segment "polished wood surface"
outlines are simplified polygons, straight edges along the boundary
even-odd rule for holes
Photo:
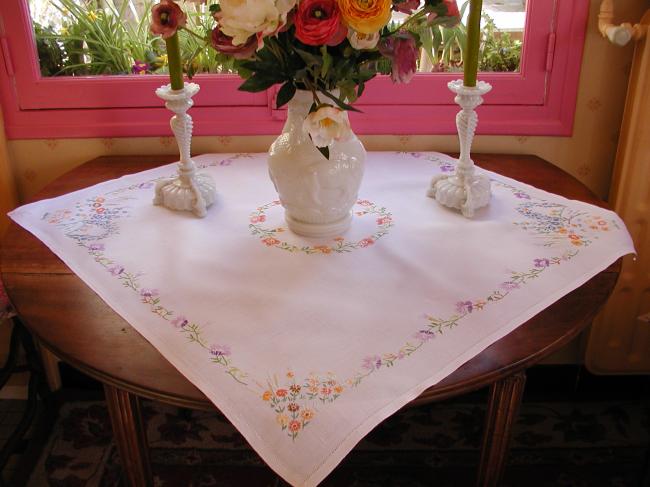
[[[106,384],[146,397],[178,405],[199,408],[213,408],[213,404],[126,322],[109,307],[42,243],[18,225],[12,223],[5,237],[0,254],[2,275],[8,293],[20,315],[40,341],[62,359]],[[418,404],[447,397],[483,387],[528,367],[567,343],[588,325],[606,300],[616,281],[620,266],[618,262],[548,308],[468,362],[441,382],[424,392],[413,404]],[[561,195],[601,206],[605,204],[573,177],[538,157],[518,155],[474,155],[476,162],[482,167]],[[82,165],[53,182],[37,195],[34,200],[52,197],[175,160],[168,156],[111,156],[96,159]]]

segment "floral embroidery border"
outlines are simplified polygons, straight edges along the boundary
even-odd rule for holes
[[[509,277],[487,296],[479,299],[459,300],[455,306],[456,312],[445,318],[426,315],[426,324],[418,330],[396,351],[366,356],[360,364],[360,369],[342,382],[330,371],[322,375],[313,373],[301,381],[296,380],[294,372],[288,369],[282,384],[276,377],[261,387],[261,397],[276,414],[276,422],[292,441],[315,417],[318,403],[325,404],[332,403],[347,390],[358,386],[366,378],[383,368],[389,368],[414,353],[430,340],[457,326],[465,317],[501,300],[540,276],[549,269],[572,259],[585,247],[598,237],[599,232],[619,228],[615,221],[573,210],[565,206],[533,197],[522,189],[502,182],[494,181],[500,186],[511,191],[514,197],[523,200],[516,208],[525,220],[512,223],[531,235],[542,238],[542,247],[570,246],[558,256],[535,258],[528,270],[521,272],[511,271]],[[250,386],[249,375],[234,365],[231,348],[227,345],[214,343],[210,344],[202,337],[202,327],[162,305],[158,289],[143,288],[138,280],[145,274],[129,272],[121,265],[105,255],[105,244],[99,241],[119,232],[118,219],[129,216],[129,206],[122,204],[129,199],[127,192],[153,187],[153,180],[118,189],[77,203],[74,210],[64,209],[44,214],[42,219],[63,229],[64,234],[86,249],[89,255],[108,272],[137,294],[141,302],[149,306],[151,312],[168,322],[190,341],[205,350],[211,362],[223,368],[225,373],[244,386]],[[374,214],[374,205],[368,201],[369,213],[391,218],[380,225],[392,226],[392,216],[383,208]],[[438,163],[441,171],[453,171],[453,165],[435,156],[429,156],[428,160]],[[262,216],[267,209],[280,203],[275,201],[257,209],[250,217]],[[247,155],[240,154],[220,162],[206,164],[201,167],[224,165]],[[259,220],[250,224],[255,225],[265,220]],[[422,154],[413,153],[418,159]]]
[[[252,236],[257,236],[263,244],[269,247],[275,247],[293,253],[300,252],[308,254],[335,254],[348,253],[354,250],[371,246],[378,240],[387,234],[389,230],[394,224],[392,214],[384,207],[380,207],[367,200],[359,200],[355,203],[363,208],[355,212],[355,216],[376,215],[377,230],[372,235],[365,237],[358,241],[350,241],[340,236],[335,237],[331,245],[297,246],[276,238],[286,230],[282,227],[269,228],[261,225],[267,220],[267,210],[282,205],[278,199],[259,207],[249,216],[249,228]]]

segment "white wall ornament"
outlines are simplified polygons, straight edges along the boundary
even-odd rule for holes
[[[180,159],[177,177],[160,180],[156,185],[153,203],[173,210],[190,211],[201,218],[206,216],[208,207],[215,201],[216,193],[216,187],[214,181],[209,175],[196,172],[196,167],[190,155],[193,121],[187,112],[193,105],[192,97],[200,90],[199,85],[194,83],[186,83],[182,90],[172,90],[170,84],[162,86],[156,90],[156,95],[165,101],[165,106],[176,114],[171,118],[170,124],[179,148]]]
[[[471,157],[471,147],[478,121],[478,117],[475,110],[483,101],[482,95],[487,93],[493,88],[490,84],[479,80],[476,87],[465,87],[462,79],[448,82],[449,89],[456,94],[455,101],[463,109],[456,115],[456,123],[460,141],[460,157],[457,164],[455,173],[450,175],[444,174],[436,175],[432,180],[427,196],[435,199],[440,203],[451,208],[459,209],[465,217],[472,218],[476,210],[489,204],[491,194],[490,181],[486,174],[477,173]]]

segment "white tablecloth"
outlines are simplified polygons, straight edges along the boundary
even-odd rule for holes
[[[318,240],[301,238],[288,231],[262,154],[204,155],[194,160],[217,181],[218,197],[205,220],[152,205],[153,181],[176,172],[171,164],[19,208],[9,215],[41,240],[216,404],[271,467],[293,485],[313,486],[320,482],[374,426],[478,353],[633,249],[631,240],[621,220],[610,211],[556,196],[493,173],[492,203],[471,221],[424,196],[432,174],[453,169],[454,160],[436,153],[370,153],[352,228],[343,236]]]

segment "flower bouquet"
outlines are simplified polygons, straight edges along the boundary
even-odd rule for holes
[[[207,6],[215,21],[209,32],[190,34],[202,38],[221,54],[235,59],[234,68],[244,80],[239,89],[250,92],[260,92],[279,84],[275,102],[278,109],[289,102],[289,114],[283,132],[270,149],[269,163],[271,176],[286,211],[285,215],[291,229],[304,235],[321,236],[340,233],[349,226],[352,206],[356,200],[365,158],[363,147],[351,130],[347,111],[356,111],[352,104],[361,96],[368,81],[380,73],[389,74],[395,83],[408,83],[416,71],[421,43],[417,31],[435,24],[453,25],[461,20],[456,0],[384,0],[220,0]],[[152,32],[166,39],[173,88],[182,86],[182,73],[171,50],[178,51],[177,31],[186,27],[186,14],[174,0],[163,0],[152,8]]]

